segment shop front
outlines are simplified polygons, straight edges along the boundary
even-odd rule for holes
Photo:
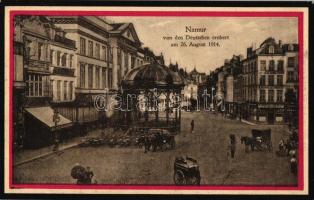
[[[56,114],[54,110],[49,106],[44,107],[35,107],[25,108],[24,118],[25,130],[24,147],[29,148],[38,148],[44,146],[51,145],[55,140],[57,136],[61,140],[66,138],[67,134],[71,132],[72,125],[72,121],[60,114],[59,113],[56,122]]]

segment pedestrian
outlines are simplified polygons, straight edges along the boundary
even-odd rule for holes
[[[54,140],[54,144],[53,151],[57,151],[59,148],[59,135],[57,131],[55,131]]]
[[[194,120],[192,120],[191,123],[191,133],[194,133]]]
[[[145,148],[144,153],[147,153],[149,151],[151,144],[150,138],[149,135],[145,134],[144,139],[144,150]]]
[[[290,160],[290,170],[292,174],[297,175],[297,160],[295,155],[294,154]]]
[[[234,146],[236,146],[235,135],[231,134],[233,135],[230,135],[230,140],[229,147],[228,147],[230,151],[231,158],[234,158],[235,152],[236,147]]]
[[[279,147],[279,152],[282,153],[284,152],[284,148],[285,144],[284,146],[284,141],[285,140],[281,139],[278,145]]]
[[[86,167],[86,173],[85,171],[86,175],[85,173],[86,177],[86,182],[87,184],[91,184],[92,183],[92,179],[94,175],[93,170],[92,172],[89,166]]]

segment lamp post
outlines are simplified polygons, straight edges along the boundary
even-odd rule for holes
[[[214,105],[213,100],[214,97],[213,92],[215,89],[214,87],[211,87],[211,103],[210,108],[213,112],[214,107],[212,106]]]
[[[59,113],[57,110],[54,110],[53,121],[55,125],[55,129],[54,132],[55,130],[54,138],[54,142],[55,144],[53,150],[56,151],[58,149],[59,139],[57,131],[57,127],[59,122],[60,122],[60,118]]]

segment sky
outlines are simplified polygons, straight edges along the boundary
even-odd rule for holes
[[[255,18],[251,17],[234,18],[228,17],[143,17],[106,17],[107,19],[116,23],[125,22],[129,22],[133,23],[139,38],[143,44],[142,46],[148,46],[157,56],[162,52],[164,56],[166,64],[178,62],[180,68],[185,68],[189,72],[195,67],[200,72],[204,72],[208,74],[210,70],[213,70],[223,65],[225,59],[229,59],[234,55],[242,54],[245,58],[247,48],[251,46],[258,47],[263,41],[269,37],[274,37],[276,41],[280,40],[284,43],[297,43],[297,18],[284,18],[278,17],[274,18],[262,17]],[[172,36],[179,35],[185,37],[186,34],[194,36],[199,35],[210,36],[229,36],[229,40],[220,40],[220,47],[171,47],[171,43],[178,42],[174,40],[171,41],[162,39],[165,36]],[[186,33],[186,26],[191,26],[195,28],[206,28],[206,32]],[[201,41],[194,40],[194,42],[203,42]]]

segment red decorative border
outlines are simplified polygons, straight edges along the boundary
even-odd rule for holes
[[[289,191],[296,190],[302,191],[304,188],[304,153],[303,151],[304,147],[303,112],[303,53],[303,30],[303,12],[261,12],[241,11],[237,12],[219,11],[46,11],[34,10],[30,11],[18,10],[10,11],[10,34],[9,38],[10,44],[10,65],[9,86],[10,90],[9,103],[9,181],[9,187],[12,189],[16,188],[25,189],[91,189],[114,190],[126,189],[129,190],[285,190]],[[191,186],[155,185],[83,185],[85,186],[69,184],[13,184],[13,117],[12,110],[13,100],[12,96],[13,92],[14,66],[13,44],[14,30],[14,25],[13,20],[15,15],[60,15],[65,16],[78,15],[101,16],[135,16],[174,17],[296,17],[298,20],[298,33],[299,55],[299,152],[298,158],[299,160],[298,186],[261,186],[257,185],[253,186]]]

